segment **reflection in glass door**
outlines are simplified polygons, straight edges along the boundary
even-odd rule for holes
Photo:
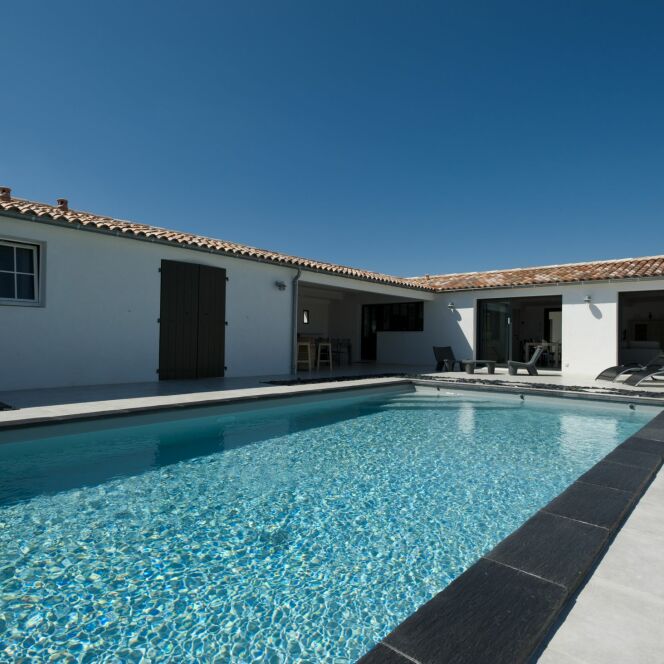
[[[478,341],[478,352],[477,359],[492,360],[505,365],[511,357],[510,349],[511,343],[511,309],[509,301],[486,300],[478,300],[479,316]]]

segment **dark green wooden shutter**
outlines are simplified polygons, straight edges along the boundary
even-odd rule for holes
[[[161,380],[206,377],[224,376],[225,324],[225,304],[226,270],[182,262],[163,260],[161,266],[160,344],[159,353],[159,376]]]

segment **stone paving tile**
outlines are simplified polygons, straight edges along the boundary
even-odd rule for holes
[[[656,420],[658,419],[652,421],[636,434],[640,437],[648,438],[657,441],[664,442],[664,420]]]
[[[635,493],[639,491],[648,482],[652,475],[652,470],[646,468],[631,466],[605,461],[600,461],[588,471],[579,477],[577,481]]]
[[[647,598],[637,593],[593,579],[580,594],[574,607],[551,641],[550,648],[556,653],[562,653],[573,656],[585,664],[656,664],[664,661],[664,602]],[[550,664],[558,661],[545,651],[538,661]]]
[[[603,459],[606,461],[655,470],[661,465],[661,458],[659,454],[655,454],[617,447]]]
[[[574,589],[599,553],[608,538],[608,530],[550,514],[539,512],[484,557],[541,577],[564,586],[569,589]]]
[[[594,485],[578,483],[573,484],[545,507],[543,511],[609,529],[614,528],[620,521],[626,512],[633,499],[631,493]]]
[[[637,532],[642,534],[645,539],[639,546],[653,546],[646,543],[651,541],[656,542],[656,546],[660,546],[659,542],[664,539],[664,471],[660,472],[634,510],[625,524],[618,537],[627,532]],[[664,551],[664,542],[662,542],[660,550]]]
[[[537,661],[538,664],[586,664],[585,660],[580,659],[568,653],[565,653],[553,648],[548,648]]]
[[[648,538],[647,545],[644,545],[644,535],[640,530],[624,529],[620,532],[620,536],[614,541],[602,560],[601,567],[601,575],[597,578],[636,592],[643,593],[652,598],[658,598],[664,602],[664,541],[664,532],[654,533]]]
[[[579,594],[574,605],[538,660],[542,664],[570,664],[575,661],[584,664],[639,664],[664,663],[664,555],[664,472],[660,471],[653,481],[603,557],[593,575]]]
[[[657,455],[664,458],[664,441],[658,441],[645,438],[636,435],[629,438],[618,446],[618,449],[623,449],[644,452]]]
[[[482,558],[443,591],[418,610],[384,639],[385,643],[423,664],[436,664],[440,662],[510,664],[523,661],[534,649],[564,600],[567,591],[560,586]]]
[[[356,664],[413,664],[414,660],[405,657],[397,653],[393,650],[382,644],[378,644],[378,645],[361,658]]]

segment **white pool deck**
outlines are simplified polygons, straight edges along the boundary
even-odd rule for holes
[[[288,385],[272,385],[268,381],[282,381],[295,378],[287,375],[238,378],[224,378],[121,384],[49,388],[0,392],[0,401],[15,409],[0,411],[0,427],[34,422],[46,419],[60,419],[109,415],[135,410],[205,404],[246,398],[284,396],[322,391],[336,391],[353,386],[364,386],[388,384],[400,380],[396,378],[365,378],[360,380]],[[419,373],[430,367],[418,367],[398,365],[354,365],[340,370],[301,373],[298,377],[303,379],[336,378],[343,376],[363,376],[388,373]]]
[[[660,471],[618,534],[588,582],[579,594],[573,607],[538,660],[539,664],[652,664],[664,662],[664,471]]]
[[[660,471],[576,600],[575,604],[538,660],[546,664],[611,664],[664,662],[664,488],[664,471]],[[82,417],[101,416],[138,410],[230,401],[236,399],[336,391],[350,387],[387,385],[399,382],[400,378],[365,378],[347,381],[284,385],[265,384],[272,380],[286,380],[288,376],[255,377],[88,386],[0,392],[0,400],[16,409],[0,411],[0,427]],[[543,371],[536,378],[524,375],[511,376],[499,368],[493,377],[482,370],[471,376],[463,372],[434,373],[430,367],[394,365],[360,365],[335,370],[299,374],[303,379],[392,373],[425,374],[452,383],[460,378],[467,386],[469,381],[502,381],[514,386],[552,385],[583,390],[586,394],[611,395],[617,389],[630,391],[636,398],[647,390],[596,382],[589,376],[563,376],[556,372]],[[648,385],[647,391],[661,393],[664,400],[664,381],[659,385]]]
[[[0,411],[0,426],[34,421],[40,419],[100,415],[137,409],[187,405],[247,397],[284,395],[322,390],[337,390],[350,386],[350,382],[326,382],[295,385],[272,385],[268,382],[295,378],[287,375],[267,375],[255,377],[189,380],[48,388],[12,391],[0,391],[0,402],[10,405],[14,410]],[[616,394],[618,390],[639,396],[647,392],[660,394],[664,405],[664,381],[653,382],[644,388],[595,381],[592,377],[562,375],[558,372],[542,370],[539,376],[518,375],[510,376],[505,369],[498,368],[492,376],[482,369],[472,375],[461,372],[436,373],[428,366],[399,365],[355,364],[330,371],[326,370],[298,373],[300,379],[316,379],[364,376],[387,373],[429,376],[447,382],[461,381],[468,386],[471,380],[480,386],[488,381],[505,383],[526,389],[530,387],[550,385],[577,389],[587,394],[610,396]],[[354,380],[352,385],[379,384],[396,380],[392,378],[365,378],[361,381]]]

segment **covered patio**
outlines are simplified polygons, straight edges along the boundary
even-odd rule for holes
[[[330,371],[351,375],[430,370],[434,364],[415,363],[405,350],[410,344],[404,344],[404,352],[397,356],[388,350],[391,344],[385,342],[385,337],[397,333],[415,337],[423,331],[426,301],[433,300],[434,295],[425,291],[346,279],[341,280],[314,273],[306,273],[298,284],[294,374],[304,377],[313,377],[318,374],[330,376]]]

